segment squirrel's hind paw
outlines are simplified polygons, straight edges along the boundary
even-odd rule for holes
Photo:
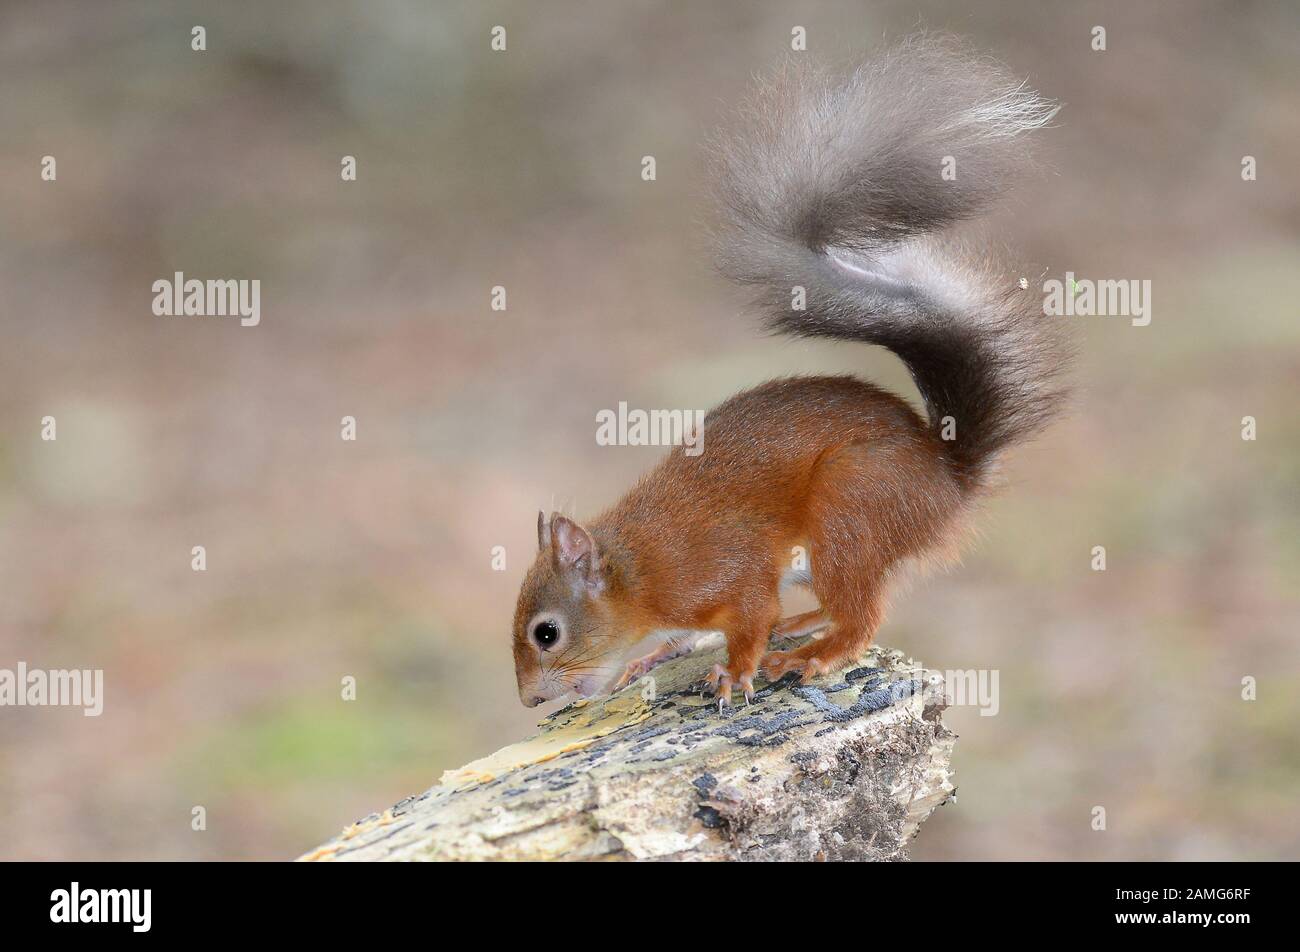
[[[777,681],[791,672],[798,674],[805,681],[830,671],[832,666],[816,656],[817,650],[823,646],[818,642],[814,642],[800,648],[789,651],[774,651],[764,655],[760,663],[761,668],[766,672],[770,680]]]

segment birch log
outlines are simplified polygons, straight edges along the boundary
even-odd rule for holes
[[[722,711],[702,690],[702,677],[725,653],[720,641],[662,665],[642,680],[609,697],[572,704],[542,721],[537,735],[445,774],[434,788],[357,822],[301,860],[905,860],[907,845],[924,819],[955,792],[949,763],[955,737],[942,723],[943,681],[897,651],[877,648],[856,667],[805,685],[791,677],[770,685],[759,679],[753,703]]]

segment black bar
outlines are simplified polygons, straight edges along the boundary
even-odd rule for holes
[[[1289,924],[1281,909],[1293,894],[1291,864],[1129,863],[810,865],[692,865],[670,870],[661,865],[631,866],[488,864],[451,869],[416,865],[282,864],[12,863],[0,865],[9,882],[0,895],[6,937],[149,940],[163,938],[416,938],[435,945],[444,941],[608,942],[642,927],[654,934],[681,927],[684,941],[742,941],[747,932],[756,940],[781,918],[790,929],[809,932],[861,930],[863,941],[885,935],[918,938],[935,930],[959,943],[963,935],[980,941],[1041,930],[1059,938],[1115,936],[1232,939],[1261,928],[1261,936]],[[118,922],[54,922],[51,915],[66,919],[74,882],[84,910],[118,911]],[[143,931],[143,893],[103,895],[102,890],[149,890],[148,929]],[[726,936],[700,936],[701,920],[715,923]]]

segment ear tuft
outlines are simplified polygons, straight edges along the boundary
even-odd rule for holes
[[[552,536],[551,527],[545,517],[544,512],[539,510],[537,524],[538,543],[539,551],[543,551],[550,547],[552,542]]]

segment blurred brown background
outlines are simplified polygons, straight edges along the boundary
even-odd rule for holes
[[[290,858],[354,819],[431,785],[442,771],[525,735],[537,717],[516,700],[507,634],[517,586],[533,550],[535,511],[556,504],[587,518],[616,498],[661,451],[596,446],[594,412],[614,406],[700,408],[775,374],[851,369],[913,394],[900,366],[887,354],[766,339],[702,254],[703,140],[749,81],[788,50],[792,25],[807,27],[810,57],[840,61],[921,25],[962,33],[1064,104],[1057,128],[1043,135],[1047,174],[1021,189],[996,226],[1022,272],[1153,280],[1153,323],[1079,317],[1081,399],[1074,416],[1010,461],[1011,490],[991,505],[965,565],[900,597],[880,639],[937,668],[998,668],[1002,707],[996,718],[954,708],[960,797],[922,828],[916,858],[1300,858],[1297,487],[1300,483],[1298,202],[1297,11],[1287,3],[788,3],[39,3],[0,7],[0,666],[104,668],[105,711],[0,708],[0,858]],[[262,325],[243,329],[236,319],[153,316],[151,282],[172,275],[262,280]],[[508,52],[488,50],[492,25],[508,27]],[[340,181],[342,155],[358,157],[358,182]],[[191,546],[207,546],[208,571],[190,571]],[[508,312],[487,307],[495,284],[508,287]],[[58,442],[40,441],[42,416],[57,417]],[[1107,546],[1108,571],[1090,571],[1090,549]],[[190,51],[192,25],[207,27],[207,52]],[[358,441],[340,440],[341,416],[357,417]],[[58,159],[57,183],[39,179],[44,154]],[[1259,678],[1258,701],[1240,700],[1242,677]],[[1240,439],[1242,416],[1258,418],[1258,441]],[[1107,27],[1108,51],[1089,50],[1095,24]],[[1240,179],[1245,154],[1258,158],[1259,181]],[[343,676],[358,678],[358,700],[340,701]],[[207,807],[208,830],[190,830],[192,806]],[[1089,829],[1093,806],[1107,807],[1107,832]],[[658,181],[639,178],[645,154],[658,158]],[[494,545],[507,547],[507,571],[491,571]]]

